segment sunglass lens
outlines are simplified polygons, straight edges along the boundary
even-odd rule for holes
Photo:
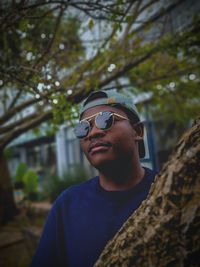
[[[83,138],[87,136],[90,128],[90,125],[88,121],[80,121],[75,127],[74,131],[77,138]]]
[[[97,114],[96,121],[96,126],[100,129],[104,130],[108,129],[112,126],[113,122],[113,117],[111,112],[104,112],[100,113],[98,116]]]

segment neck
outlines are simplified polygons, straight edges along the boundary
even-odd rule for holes
[[[135,166],[124,166],[124,168],[121,164],[119,169],[115,166],[110,166],[110,168],[106,168],[106,170],[103,170],[99,171],[100,184],[105,190],[110,191],[120,191],[129,189],[135,186],[143,179],[145,171],[143,167],[139,164]]]

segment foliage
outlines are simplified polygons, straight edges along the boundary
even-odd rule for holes
[[[23,181],[25,185],[25,186],[24,190],[27,195],[30,195],[32,193],[36,193],[38,189],[38,176],[33,170],[30,170],[26,171],[26,172],[23,177]]]
[[[130,71],[128,76],[134,85],[133,93],[136,95],[141,92],[152,92],[151,103],[149,111],[152,112],[154,118],[160,119],[164,119],[168,121],[175,121],[176,123],[183,124],[198,117],[199,113],[199,107],[200,91],[198,90],[200,73],[199,68],[200,50],[197,46],[200,42],[200,37],[199,32],[190,31],[186,31],[183,33],[176,33],[176,38],[172,43],[172,36],[165,37],[160,40],[160,49],[162,49],[137,67]],[[198,28],[197,24],[199,20],[193,24]],[[173,119],[171,115],[173,109]]]
[[[20,162],[16,170],[16,173],[14,179],[15,188],[18,189],[23,190],[23,194],[28,198],[31,198],[32,196],[36,196],[36,195],[38,191],[38,184],[39,178],[37,174],[32,170],[28,168],[26,164],[22,162]]]
[[[173,120],[183,124],[194,118],[199,111],[199,49],[200,38],[199,24],[198,9],[193,9],[189,15],[185,16],[184,4],[180,1],[175,2],[171,1],[159,6],[157,1],[123,1],[119,0],[111,1],[51,1],[47,2],[17,1],[2,4],[0,8],[3,14],[0,18],[0,49],[5,52],[0,53],[1,66],[0,71],[0,94],[2,101],[0,123],[0,150],[4,149],[12,140],[29,130],[38,127],[42,123],[48,120],[48,133],[56,131],[59,124],[71,121],[77,117],[77,104],[92,90],[115,88],[125,88],[136,95],[144,93],[151,93],[151,107],[149,111],[155,115],[162,114],[162,119],[170,119],[171,110],[175,110]],[[177,30],[176,26],[177,22],[176,16],[178,11],[182,7],[183,13],[181,19],[185,26]],[[123,78],[128,81],[126,84]]]
[[[15,178],[14,179],[16,183],[19,183],[24,182],[24,176],[28,169],[27,165],[23,162],[20,162],[16,170]]]
[[[50,200],[52,203],[59,195],[59,194],[67,188],[74,185],[84,182],[88,177],[87,171],[81,166],[77,165],[78,166],[75,166],[73,171],[65,173],[62,177],[60,177],[57,175],[56,174],[49,177],[48,176],[48,181],[45,187],[45,192],[47,192],[47,196]]]
[[[9,147],[5,149],[4,154],[7,159],[9,159],[13,157],[13,153],[12,148]]]

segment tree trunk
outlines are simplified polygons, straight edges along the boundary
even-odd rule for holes
[[[0,151],[0,224],[3,223],[5,223],[12,219],[18,212],[14,199],[13,193],[13,189],[9,171],[6,158],[3,152],[4,151]]]
[[[192,266],[199,267],[200,237],[200,143],[200,118],[195,125],[183,135],[169,161],[164,166],[161,171],[157,176],[154,183],[151,188],[148,198],[144,201],[139,208],[127,221],[112,240],[108,243],[95,266],[106,266],[123,267],[127,266],[154,267],[158,266],[161,267],[183,266],[187,267]]]

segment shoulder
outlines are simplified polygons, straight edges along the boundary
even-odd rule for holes
[[[59,207],[63,205],[63,203],[65,204],[69,204],[71,201],[76,199],[77,198],[78,198],[84,194],[90,193],[94,190],[96,183],[97,185],[98,176],[91,178],[88,180],[79,184],[75,185],[72,186],[66,189],[59,195],[54,204],[54,206],[58,208]]]

